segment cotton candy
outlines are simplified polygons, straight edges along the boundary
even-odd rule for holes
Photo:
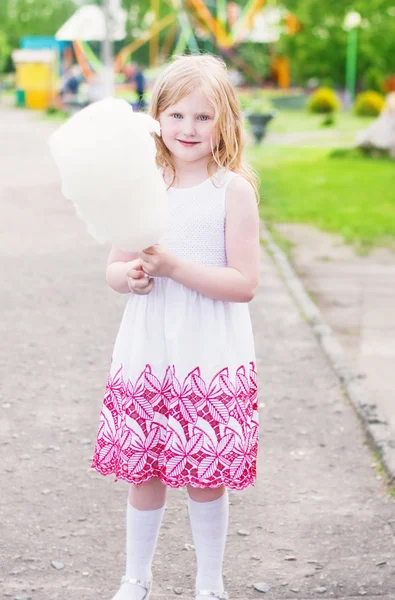
[[[142,250],[158,242],[166,229],[168,214],[166,187],[161,174],[155,163],[156,148],[151,132],[160,135],[160,124],[147,115],[133,112],[132,107],[125,100],[110,98],[95,103],[77,113],[58,129],[49,139],[50,149],[60,174],[63,195],[74,203],[77,214],[87,225],[89,233],[100,243],[110,242],[122,249],[133,252]]]

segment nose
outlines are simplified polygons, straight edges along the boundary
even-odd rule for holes
[[[183,121],[183,126],[182,131],[184,136],[187,137],[192,137],[196,135],[196,128],[194,119],[186,119],[186,117]]]

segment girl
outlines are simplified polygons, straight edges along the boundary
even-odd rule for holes
[[[258,284],[260,244],[255,181],[250,170],[242,161],[243,137],[242,113],[223,61],[209,55],[179,57],[167,67],[154,86],[150,114],[161,123],[162,136],[157,139],[157,163],[168,186],[170,220],[166,238],[137,255],[111,248],[106,275],[109,286],[120,293],[131,293],[116,341],[92,467],[105,475],[111,474],[130,483],[127,511],[127,552],[126,573],[113,600],[147,600],[151,589],[151,566],[163,514],[167,487],[187,487],[190,518],[197,560],[196,600],[228,598],[223,586],[222,567],[228,522],[228,488],[242,490],[255,480],[258,437],[257,391],[254,346],[248,305]]]

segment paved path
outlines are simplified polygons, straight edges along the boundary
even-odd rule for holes
[[[356,133],[347,131],[340,131],[336,129],[322,129],[317,131],[303,132],[291,132],[281,133],[271,132],[269,124],[269,130],[264,144],[271,145],[299,146],[320,147],[338,148],[341,147],[353,147],[355,144]]]
[[[304,225],[287,224],[278,226],[279,231],[295,244],[292,253],[293,261],[307,287],[312,293],[328,323],[332,327],[343,347],[350,365],[359,377],[361,384],[365,389],[370,402],[378,407],[376,411],[390,426],[392,440],[392,452],[395,454],[395,305],[395,254],[388,249],[377,249],[368,256],[357,256],[350,246],[345,245],[340,236],[335,236],[321,232],[312,227]]]
[[[1,413],[0,521],[1,525],[0,588],[5,598],[30,598],[34,600],[110,600],[123,570],[126,484],[101,477],[89,468],[111,350],[125,300],[104,286],[104,266],[108,249],[97,246],[86,234],[68,202],[61,197],[45,142],[53,127],[22,111],[0,111],[0,263],[2,278],[0,336],[2,347],[0,355]],[[395,599],[395,506],[374,466],[360,422],[351,408],[307,323],[303,319],[266,254],[262,259],[262,285],[251,307],[255,329],[262,404],[259,475],[256,486],[242,493],[231,493],[231,518],[225,573],[231,600],[265,598],[269,600],[326,598],[378,600]],[[171,490],[154,568],[155,584],[153,600],[191,599],[195,567],[193,550],[184,549],[191,541],[184,490]],[[272,586],[267,595],[254,591],[251,584],[263,580]],[[58,571],[50,563],[56,560],[64,566]]]

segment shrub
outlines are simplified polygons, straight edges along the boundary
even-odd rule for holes
[[[385,102],[384,97],[380,94],[374,91],[367,91],[358,95],[354,106],[354,110],[357,115],[362,116],[366,116],[373,117],[378,116],[381,112],[384,106]]]
[[[341,108],[341,104],[339,99],[336,93],[332,89],[323,87],[314,92],[308,101],[308,111],[315,113],[333,113]]]
[[[324,120],[321,124],[322,127],[331,127],[335,125],[336,123],[335,116],[334,118],[333,113],[331,113],[327,115]]]

